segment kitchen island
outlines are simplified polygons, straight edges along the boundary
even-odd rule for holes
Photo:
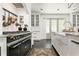
[[[55,33],[52,35],[51,36],[51,42],[53,46],[57,52],[60,56],[79,56],[79,33],[73,32],[63,32],[61,33]]]
[[[25,31],[27,32],[23,31],[19,32],[20,31],[16,31],[14,32],[3,32],[3,35],[0,35],[0,42],[1,52],[1,56],[8,56],[6,55],[11,56],[22,56],[23,55],[24,57],[25,53],[22,52],[28,52],[29,49],[26,48],[31,48],[31,32],[29,31]],[[18,51],[18,52],[17,53],[17,51]],[[14,52],[15,52],[15,53],[14,54]]]

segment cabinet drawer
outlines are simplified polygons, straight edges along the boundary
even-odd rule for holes
[[[40,32],[38,32],[34,33],[36,32],[32,33],[32,37],[40,37]]]

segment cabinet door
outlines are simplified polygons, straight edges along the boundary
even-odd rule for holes
[[[73,26],[76,26],[76,15],[73,15]]]
[[[79,26],[79,15],[77,15],[77,26]]]
[[[39,26],[39,15],[31,15],[31,26],[35,26],[33,27],[38,26]]]
[[[31,26],[34,26],[34,15],[31,15]]]
[[[20,56],[20,44],[19,46],[14,48],[15,47],[7,47],[7,55],[10,56]]]
[[[39,15],[36,15],[36,26],[39,26]]]

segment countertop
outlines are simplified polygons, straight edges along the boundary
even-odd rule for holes
[[[11,36],[12,34],[12,36],[25,34],[32,33],[29,31],[24,31],[18,32],[20,31],[15,31],[13,32],[3,32],[3,33],[1,36],[0,34],[0,38],[4,38],[8,36]]]
[[[61,38],[60,39],[57,36],[56,39],[58,38],[58,40],[54,40],[54,41],[52,41],[52,43],[56,49],[57,51],[61,56],[79,56],[79,33],[76,32],[62,32],[62,33],[55,33],[55,34],[60,35],[59,37],[61,36]],[[72,40],[78,42],[78,44],[76,44],[76,43],[72,42]],[[67,38],[62,37],[63,36],[67,37]],[[66,40],[69,40],[69,42],[68,41],[66,42]],[[68,37],[70,35],[70,37]],[[60,42],[58,40],[60,40]],[[63,44],[61,45],[61,43]],[[68,36],[65,35],[68,35]],[[76,36],[78,36],[76,37]],[[75,38],[74,38],[75,37]],[[53,38],[52,38],[53,39]],[[64,38],[64,39],[63,38]],[[62,41],[62,42],[61,42]],[[58,43],[57,42],[58,42]]]
[[[55,34],[64,35],[62,36],[70,35],[79,36],[79,32],[55,32]]]

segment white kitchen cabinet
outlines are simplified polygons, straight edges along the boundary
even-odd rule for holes
[[[40,26],[40,22],[39,18],[40,20],[40,15],[35,13],[31,15],[31,25],[32,37],[32,46],[34,44],[34,40],[40,40],[41,39],[41,35],[40,31],[41,33]]]
[[[34,26],[34,15],[31,15],[31,26]]]
[[[79,15],[77,15],[77,26],[79,26]]]
[[[73,27],[79,27],[79,14],[73,14]]]
[[[73,15],[73,26],[76,26],[76,15]]]
[[[39,14],[32,14],[31,17],[31,26],[35,27],[39,26]]]
[[[71,7],[69,8],[71,13],[72,13],[72,18],[73,22],[72,20],[73,24],[73,27],[79,27],[79,4],[77,3],[71,3]]]

